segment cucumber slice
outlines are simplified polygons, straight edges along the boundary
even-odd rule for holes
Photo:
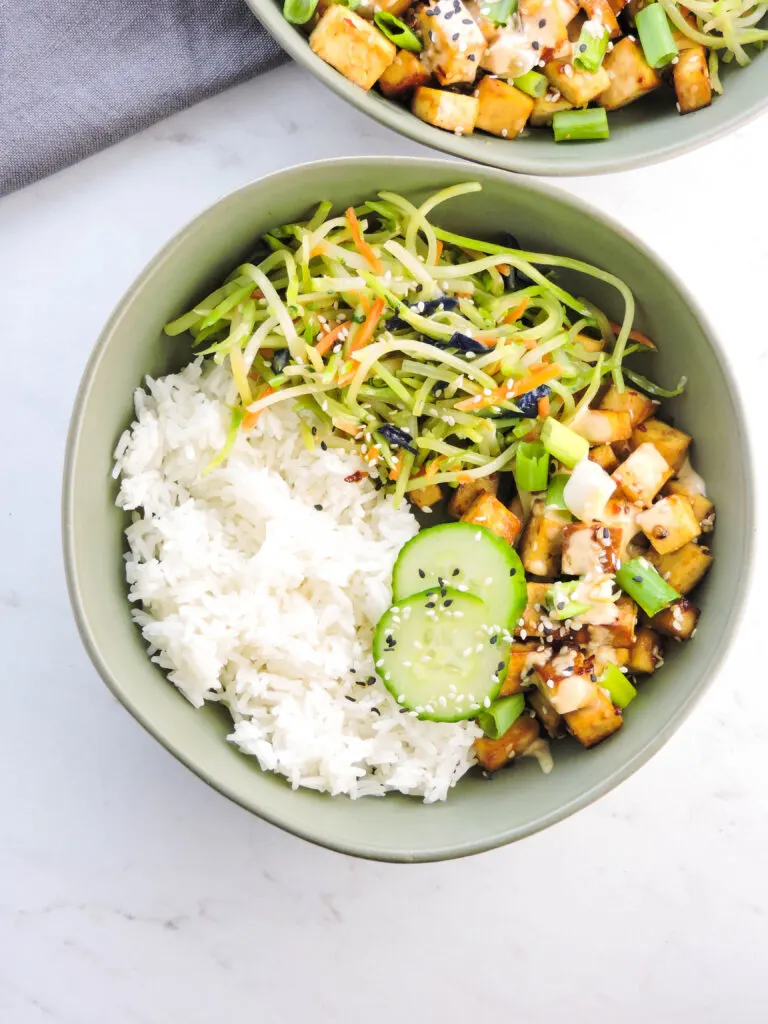
[[[410,596],[388,610],[377,625],[373,647],[376,669],[384,684],[402,708],[416,712],[420,718],[444,722],[455,722],[472,717],[489,706],[498,693],[507,668],[509,645],[502,637],[498,625],[494,629],[491,611],[479,597],[446,587],[432,589]]]
[[[527,603],[525,572],[517,552],[505,541],[484,527],[466,523],[459,522],[440,525],[422,530],[401,549],[393,571],[393,596],[396,603],[408,596],[431,586],[447,586],[476,595],[486,603],[495,622],[507,627],[517,622]]]

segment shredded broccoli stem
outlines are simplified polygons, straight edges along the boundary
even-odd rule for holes
[[[368,471],[396,502],[426,483],[451,486],[514,467],[518,442],[535,437],[541,425],[538,400],[524,401],[527,381],[547,380],[548,414],[566,423],[575,423],[595,399],[608,376],[622,390],[625,377],[654,397],[680,394],[685,382],[668,391],[623,366],[625,358],[640,347],[629,343],[635,304],[630,288],[609,272],[572,258],[515,249],[449,232],[430,220],[437,206],[462,196],[465,205],[481,185],[469,181],[442,190],[417,204],[387,191],[355,208],[358,225],[324,201],[304,221],[280,226],[261,238],[260,256],[235,268],[223,285],[165,327],[169,335],[190,331],[196,346],[207,345],[202,354],[227,363],[232,373],[234,408],[226,445],[209,468],[221,465],[231,451],[242,422],[279,403],[290,402],[308,450],[320,444],[360,454]],[[552,276],[564,269],[612,286],[625,304],[623,318],[616,334],[603,310],[564,289]]]

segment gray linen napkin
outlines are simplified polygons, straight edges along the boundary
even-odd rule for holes
[[[286,57],[241,0],[0,0],[0,196],[75,162],[191,104],[276,65]]]

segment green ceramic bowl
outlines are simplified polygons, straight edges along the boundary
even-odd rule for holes
[[[287,52],[338,95],[383,124],[420,143],[469,160],[512,171],[545,176],[598,174],[646,166],[703,146],[751,120],[768,106],[768,54],[756,54],[753,62],[746,67],[728,66],[721,67],[724,92],[708,108],[683,117],[676,113],[674,91],[667,87],[624,109],[610,114],[611,138],[605,141],[555,144],[550,130],[534,130],[524,139],[509,141],[478,133],[462,138],[422,122],[405,107],[373,91],[366,93],[311,52],[305,33],[282,18],[282,0],[246,0],[254,13]]]
[[[217,707],[194,710],[149,660],[129,613],[122,563],[124,517],[114,505],[116,486],[111,477],[112,449],[132,418],[132,393],[147,374],[158,375],[182,365],[191,356],[184,340],[162,336],[161,326],[208,291],[251,249],[255,237],[276,224],[299,219],[318,199],[331,199],[341,210],[386,186],[416,199],[469,176],[453,163],[424,159],[361,158],[314,163],[280,172],[239,189],[203,212],[176,236],[146,268],[115,311],[95,347],[77,397],[69,436],[64,483],[63,537],[70,596],[81,634],[96,668],[118,699],[164,746],[208,783],[252,812],[300,836],[347,853],[393,861],[420,861],[455,857],[499,846],[551,825],[604,794],[643,764],[677,728],[715,673],[734,630],[749,573],[753,515],[751,469],[745,428],[735,387],[712,331],[681,283],[644,246],[608,218],[554,189],[483,168],[470,169],[484,190],[441,207],[437,220],[454,231],[493,238],[501,217],[528,248],[566,254],[608,267],[631,285],[638,299],[639,325],[659,342],[653,372],[664,382],[688,375],[690,390],[673,404],[675,420],[695,437],[695,464],[707,480],[718,510],[715,564],[700,596],[704,618],[694,642],[674,649],[662,671],[644,683],[620,733],[589,753],[567,740],[556,746],[556,770],[546,778],[533,763],[523,763],[489,783],[480,777],[464,779],[444,804],[429,806],[398,795],[355,801],[291,789],[281,778],[266,773],[226,741],[230,723]],[[613,292],[582,278],[578,289],[618,319],[620,310]]]

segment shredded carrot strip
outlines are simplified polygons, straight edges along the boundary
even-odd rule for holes
[[[324,255],[327,251],[327,245],[324,241],[320,241],[313,248],[310,252],[310,259],[319,255]]]
[[[469,472],[461,472],[457,474],[457,482],[462,483],[471,483],[474,479]]]
[[[381,261],[376,255],[370,244],[366,242],[363,236],[358,218],[355,213],[354,209],[351,207],[346,210],[345,214],[351,233],[353,242],[355,246],[368,263],[373,271],[378,274],[383,274],[384,267]]]
[[[333,346],[338,337],[344,329],[349,327],[348,321],[342,321],[329,330],[320,338],[314,348],[321,356],[326,354]]]
[[[437,456],[428,463],[424,470],[423,475],[426,480],[430,480],[437,473],[439,466],[444,460],[446,456]]]
[[[332,421],[334,427],[339,430],[352,436],[354,436],[361,432],[360,424],[354,421],[350,420],[349,421],[338,418],[333,418]]]
[[[399,461],[389,472],[389,480],[396,481],[399,477],[401,472],[402,466],[402,462]]]
[[[533,350],[537,344],[536,340],[532,339],[524,339],[522,343],[524,348],[528,351]]]
[[[438,239],[436,243],[436,253],[434,263],[435,267],[439,264],[442,254],[444,246],[442,241]]]
[[[241,426],[244,431],[248,431],[254,427],[264,409],[256,412],[248,412],[243,419]],[[267,386],[263,393],[259,395],[257,401],[274,393],[274,388],[268,385]]]
[[[494,346],[498,342],[498,338],[492,336],[480,334],[473,335],[474,340],[479,342],[484,345],[490,348]]]
[[[657,347],[653,341],[648,336],[637,330],[632,329],[629,333],[628,338],[642,345],[655,351]],[[615,322],[609,321],[609,325],[616,335],[618,336],[622,326]]]
[[[264,294],[261,290],[257,288],[250,293],[250,297],[254,299],[260,299],[264,298]]]
[[[529,297],[527,296],[522,299],[520,303],[505,316],[503,322],[507,324],[515,323],[523,315],[529,304]]]
[[[528,392],[563,373],[563,369],[558,363],[544,365],[538,364],[530,368],[532,372],[528,376],[516,381],[510,380],[504,385],[490,391],[490,394],[482,394],[470,397],[456,404],[455,408],[462,411],[474,411],[498,404]]]
[[[538,400],[537,407],[538,416],[544,420],[550,413],[550,401],[549,396],[546,395]]]
[[[509,265],[503,263],[496,265],[495,269],[499,271],[503,275],[509,275],[510,271]]]
[[[385,300],[378,296],[373,302],[364,322],[360,326],[349,344],[348,355],[365,347],[371,339],[386,307]],[[354,377],[358,368],[354,367],[339,378],[339,386],[344,388]]]

